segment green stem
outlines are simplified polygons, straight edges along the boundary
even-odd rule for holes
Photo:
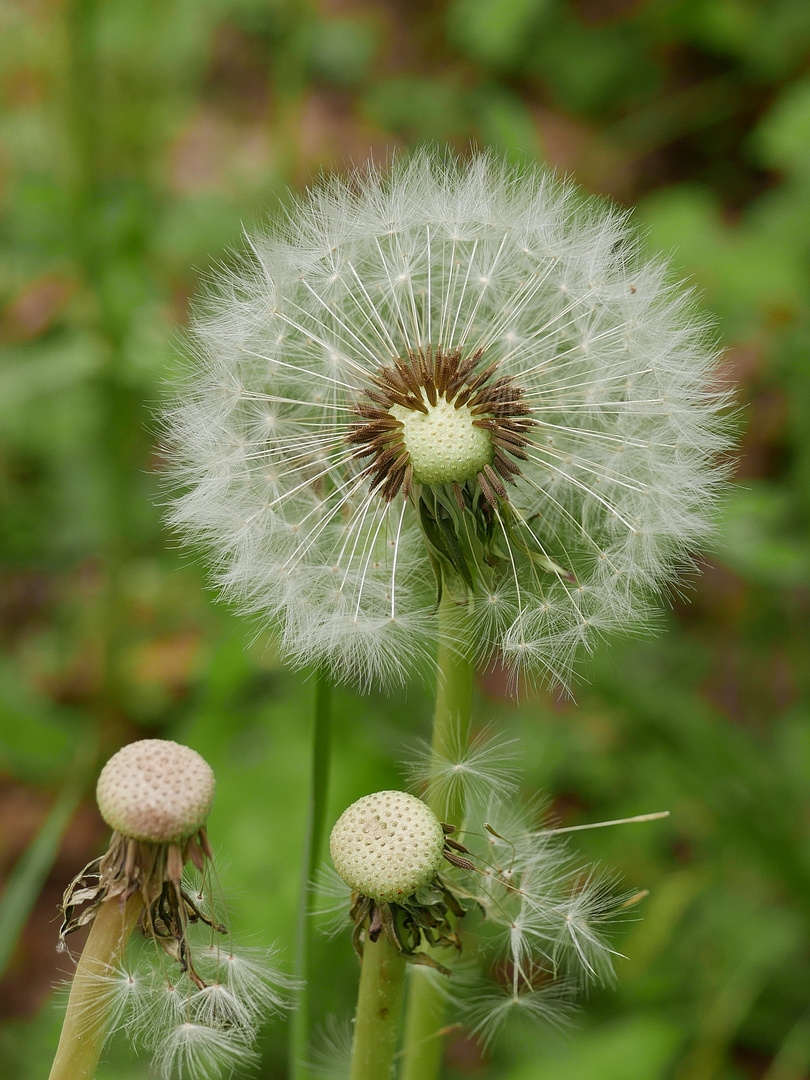
[[[364,947],[355,1024],[350,1080],[389,1080],[395,1054],[404,989],[405,960],[389,941],[384,932],[376,942],[366,941]]]
[[[439,608],[440,632],[437,659],[437,685],[432,737],[432,755],[434,759],[454,760],[465,747],[468,737],[472,710],[474,667],[469,650],[463,648],[458,604],[453,597],[446,594]],[[445,795],[437,785],[430,784],[426,800],[441,821],[461,827],[464,815],[464,799],[458,787],[455,796]]]
[[[400,1076],[402,1080],[431,1080],[440,1076],[443,1054],[443,1029],[446,1007],[446,1000],[435,976],[422,969],[414,968],[410,978],[406,1018],[403,1060]]]
[[[101,553],[104,571],[103,591],[100,598],[98,629],[101,653],[101,681],[98,702],[102,749],[118,748],[124,697],[123,649],[127,631],[125,572],[132,531],[129,510],[133,477],[131,458],[136,429],[125,371],[124,343],[129,332],[130,305],[122,303],[117,273],[123,254],[104,226],[105,219],[115,217],[110,204],[110,161],[125,157],[127,147],[119,132],[127,127],[119,124],[104,89],[108,66],[98,36],[104,0],[71,0],[66,9],[68,50],[68,92],[66,96],[66,117],[74,153],[68,185],[75,252],[83,272],[101,356],[95,379],[96,409],[95,455],[100,482]],[[127,182],[133,186],[135,178],[128,175]]]
[[[452,759],[465,747],[468,736],[472,710],[474,666],[470,658],[470,651],[460,644],[456,599],[446,593],[439,608],[440,632],[437,662],[437,687],[432,740],[433,758]],[[435,976],[416,968],[411,975],[406,1016],[406,1026],[401,1080],[435,1080],[440,1074],[443,1048],[442,1031],[444,1023],[445,1000]],[[461,826],[464,818],[463,796],[458,790],[455,795],[442,792],[438,785],[429,785],[427,802],[443,822]]]
[[[310,987],[314,981],[311,966],[311,956],[314,930],[313,921],[309,913],[312,883],[317,873],[325,832],[330,754],[331,702],[331,683],[325,671],[319,671],[316,680],[311,764],[309,805],[296,926],[296,977],[301,980],[295,1010],[292,1016],[289,1050],[289,1073],[291,1080],[311,1080],[311,1073],[307,1064],[310,1022]]]
[[[64,1023],[49,1080],[93,1080],[104,1043],[110,1002],[108,985],[105,980],[117,966],[143,907],[141,896],[137,893],[122,904],[120,898],[110,899],[101,904],[94,920],[72,982]]]

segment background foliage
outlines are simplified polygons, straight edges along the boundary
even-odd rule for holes
[[[497,675],[481,680],[476,716],[520,737],[530,786],[550,792],[565,825],[669,808],[667,822],[580,834],[581,848],[652,894],[622,935],[619,990],[592,995],[573,1038],[515,1037],[493,1058],[488,1076],[513,1080],[740,1080],[801,1080],[810,1071],[810,901],[808,680],[810,449],[810,6],[803,0],[204,0],[7,0],[0,10],[0,237],[0,432],[2,579],[0,583],[0,871],[8,882],[0,904],[1,1074],[25,1080],[45,1075],[60,1021],[49,1000],[57,972],[55,907],[64,886],[105,841],[88,790],[96,757],[133,738],[156,734],[188,740],[213,763],[220,783],[210,831],[225,863],[233,922],[243,938],[291,940],[302,830],[311,685],[276,665],[271,639],[212,602],[196,562],[160,529],[161,457],[154,415],[163,382],[179,364],[178,333],[197,280],[238,244],[241,224],[255,222],[318,173],[424,142],[495,146],[516,157],[543,160],[629,207],[716,313],[727,350],[723,377],[738,384],[743,435],[737,481],[703,574],[665,616],[657,638],[607,646],[595,659],[575,703],[546,696],[509,703]],[[333,814],[362,793],[400,783],[396,764],[428,729],[429,696],[418,686],[400,699],[337,697]],[[348,940],[322,944],[325,977],[316,990],[316,1013],[346,1017],[357,975]],[[478,1049],[461,1034],[448,1047],[448,1076],[482,1075]],[[146,1078],[147,1066],[117,1044],[98,1078]],[[284,1077],[283,1029],[267,1030],[262,1077]]]

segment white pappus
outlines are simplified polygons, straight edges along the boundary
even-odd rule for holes
[[[460,647],[483,660],[496,656],[517,674],[567,683],[575,656],[608,630],[638,627],[651,617],[651,596],[668,585],[706,534],[723,473],[715,461],[729,443],[720,412],[726,400],[713,384],[717,346],[689,291],[672,285],[664,261],[646,256],[624,213],[538,168],[509,166],[493,155],[475,155],[467,162],[420,152],[381,171],[375,167],[319,183],[267,231],[248,235],[245,256],[216,282],[194,316],[190,364],[164,425],[176,476],[185,487],[170,511],[174,526],[209,549],[216,581],[226,594],[279,627],[283,650],[294,665],[318,663],[359,684],[400,684],[434,655],[437,596],[443,592],[458,600]]]

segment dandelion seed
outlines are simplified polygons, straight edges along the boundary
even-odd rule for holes
[[[574,657],[612,629],[640,626],[650,615],[650,592],[666,587],[705,535],[722,474],[712,463],[728,442],[718,417],[724,398],[709,389],[716,360],[714,344],[689,295],[672,288],[662,262],[645,257],[623,214],[603,204],[587,203],[545,171],[513,168],[490,156],[475,156],[468,165],[422,153],[391,167],[326,181],[293,208],[287,223],[248,239],[248,254],[198,313],[193,327],[196,357],[166,424],[178,475],[188,489],[172,509],[172,522],[210,550],[217,582],[228,595],[280,626],[282,648],[293,664],[327,664],[337,678],[397,685],[432,657],[437,634],[436,595],[451,595],[459,606],[459,647],[485,658],[496,655],[516,673],[567,681]]]
[[[560,912],[562,919],[554,949],[554,959],[578,976],[585,983],[593,982],[602,985],[612,984],[615,980],[612,958],[622,955],[611,948],[605,938],[606,927],[615,923],[627,901],[634,893],[619,892],[615,874],[588,868],[576,883]]]
[[[349,1023],[342,1023],[334,1017],[328,1017],[326,1023],[320,1031],[316,1031],[308,1063],[309,1071],[320,1080],[348,1080],[351,1070],[352,1044],[352,1029]]]
[[[257,1056],[238,1031],[186,1020],[164,1034],[156,1050],[153,1065],[160,1075],[168,1080],[217,1080],[223,1073],[229,1075],[237,1068],[243,1068],[257,1061]]]
[[[243,998],[226,984],[218,981],[213,981],[197,990],[192,996],[189,1003],[192,1015],[197,1023],[210,1027],[218,1027],[239,1032],[247,1039],[252,1038],[255,1033],[256,1022],[261,1013],[248,998]]]
[[[149,1009],[152,990],[151,973],[145,964],[135,966],[113,965],[98,962],[89,964],[86,969],[86,977],[92,981],[93,991],[92,998],[80,1004],[80,1013],[77,1019],[77,1030],[80,1035],[91,1034],[98,1024],[99,1011],[106,1017],[107,1033],[111,1034],[120,1029],[140,1024],[144,1015]],[[70,983],[63,988],[68,992]]]
[[[278,954],[276,950],[257,947],[252,948],[214,943],[199,953],[200,967],[205,973],[209,973],[228,989],[255,1020],[284,1011],[290,1007],[290,994],[298,985],[297,981],[282,971],[276,962]]]
[[[493,986],[476,997],[462,1002],[463,1017],[485,1048],[491,1043],[509,1021],[520,1019],[554,1028],[564,1028],[568,1026],[576,1009],[570,990],[565,984],[552,983],[537,989],[525,986]]]
[[[459,736],[446,752],[435,752],[428,742],[417,743],[418,756],[407,768],[408,777],[412,784],[424,790],[425,796],[432,804],[464,805],[467,800],[475,802],[484,801],[492,793],[504,796],[515,793],[518,787],[514,762],[516,754],[515,740],[505,739],[489,729],[481,729],[468,741]]]
[[[349,911],[350,907],[351,888],[332,867],[324,865],[318,869],[312,883],[311,895],[316,898],[316,905],[310,913],[322,921],[322,932],[329,937],[335,937],[350,925]]]
[[[153,973],[152,987],[147,1007],[128,1030],[133,1042],[137,1046],[141,1045],[153,1053],[160,1048],[167,1033],[192,1018],[191,999],[195,989],[179,973],[171,972],[172,978],[165,972],[160,970]]]
[[[489,819],[498,821],[499,829],[486,825],[486,854],[472,836],[464,836],[474,856],[490,866],[480,881],[481,897],[479,904],[487,913],[493,947],[506,954],[513,971],[521,973],[540,964],[556,978],[562,973],[581,986],[591,983],[608,984],[614,981],[612,961],[617,954],[605,937],[615,925],[632,894],[618,890],[615,874],[593,867],[582,867],[574,858],[564,838],[552,830],[536,830],[533,816],[492,799],[487,808]]]

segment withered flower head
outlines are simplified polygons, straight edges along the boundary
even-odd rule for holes
[[[117,897],[123,902],[138,893],[143,901],[143,930],[154,938],[196,978],[187,939],[188,923],[202,920],[220,930],[182,883],[183,866],[189,861],[202,873],[212,855],[205,828],[214,793],[215,780],[212,769],[195,750],[168,740],[148,739],[129,744],[116,753],[103,768],[97,784],[97,800],[103,819],[114,829],[107,852],[84,869],[65,892],[60,942],[63,946],[66,935],[93,920],[100,904]]]
[[[97,919],[98,938],[91,932],[77,967],[63,1033],[65,1068],[74,1069],[74,1056],[92,1040],[99,1054],[102,1039],[122,1027],[133,1041],[151,1053],[155,1070],[169,1080],[232,1075],[234,1069],[256,1059],[252,1045],[267,1016],[286,1008],[293,983],[275,967],[273,950],[237,948],[215,913],[220,905],[212,887],[212,853],[205,830],[215,785],[213,770],[195,750],[168,740],[148,739],[126,745],[105,764],[97,783],[97,800],[103,819],[114,829],[107,852],[84,869],[64,893],[60,946],[64,949],[67,934]],[[158,949],[129,949],[130,935],[139,922],[143,935],[157,944]],[[188,862],[200,873],[183,877]]]

